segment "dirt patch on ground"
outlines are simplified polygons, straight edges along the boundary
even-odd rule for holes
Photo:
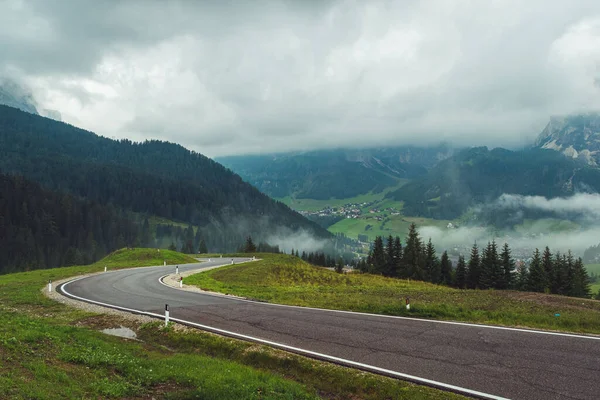
[[[568,297],[564,296],[539,293],[508,291],[504,294],[511,299],[530,302],[546,306],[568,309],[600,312],[600,301],[588,299]]]

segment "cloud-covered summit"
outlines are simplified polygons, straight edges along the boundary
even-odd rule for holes
[[[132,139],[157,138],[178,142],[210,156],[346,146],[435,143],[444,140],[461,145],[515,146],[533,140],[551,116],[600,109],[600,3],[594,0],[468,1],[343,1],[309,2],[298,1],[218,2],[164,1],[0,0],[0,74],[30,85],[41,108],[60,110],[64,120],[106,136],[128,137]]]

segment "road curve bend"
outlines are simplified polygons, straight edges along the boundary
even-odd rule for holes
[[[436,321],[277,305],[242,300],[224,296],[185,291],[162,284],[160,278],[175,271],[173,266],[160,266],[113,271],[69,281],[57,287],[58,292],[72,298],[160,318],[164,315],[165,304],[169,305],[171,320],[226,335],[263,343],[302,354],[390,376],[482,398],[495,399],[598,399],[600,391],[600,337],[566,334],[442,321]],[[231,264],[231,258],[217,258],[197,264],[185,264],[178,267],[182,272]],[[237,258],[235,262],[250,261]]]

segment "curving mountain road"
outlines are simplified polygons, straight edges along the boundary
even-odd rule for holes
[[[283,306],[240,300],[223,296],[189,292],[166,286],[159,281],[160,277],[173,272],[173,266],[122,270],[76,279],[59,286],[58,291],[66,296],[159,317],[164,315],[165,304],[169,304],[171,320],[236,337],[257,341],[311,356],[383,374],[426,384],[482,398],[543,399],[598,399],[600,395],[600,337],[563,334],[447,322]],[[181,272],[231,263],[229,259],[214,259],[213,261],[179,266]]]

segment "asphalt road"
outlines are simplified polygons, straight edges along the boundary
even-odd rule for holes
[[[498,329],[491,327],[399,318],[271,305],[205,294],[184,291],[161,284],[158,278],[175,271],[172,266],[142,268],[110,272],[70,282],[65,288],[68,293],[95,302],[163,315],[165,304],[169,304],[171,317],[211,327],[354,362],[377,368],[426,379],[500,397],[515,399],[600,399],[600,339],[574,335],[552,335],[531,331]],[[179,266],[180,272],[227,263],[231,259],[213,259],[213,261]]]

